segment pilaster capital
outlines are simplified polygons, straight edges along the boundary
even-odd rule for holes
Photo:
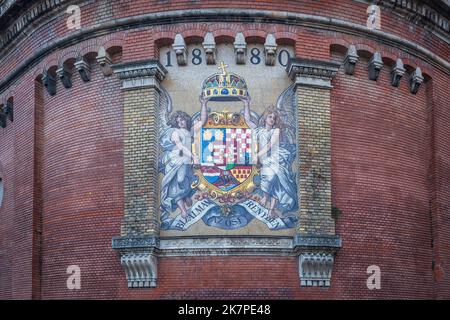
[[[340,65],[337,63],[326,61],[314,60],[299,58],[291,58],[288,63],[286,69],[289,76],[297,85],[302,86],[316,87],[320,88],[331,89],[331,81],[336,75],[339,69]]]
[[[158,60],[145,60],[143,61],[135,61],[116,64],[112,66],[113,71],[122,82],[122,90],[131,90],[141,88],[155,88],[160,90],[159,86],[161,81],[163,81],[168,71],[162,66]]]

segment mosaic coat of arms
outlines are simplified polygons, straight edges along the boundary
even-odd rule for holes
[[[293,86],[288,87],[279,97],[276,106],[267,106],[261,116],[252,110],[250,95],[245,79],[226,70],[227,66],[222,61],[219,67],[221,72],[204,79],[200,93],[200,111],[191,116],[182,110],[174,111],[169,94],[163,89],[159,114],[160,161],[159,166],[162,177],[160,187],[161,229],[166,230],[186,231],[198,222],[207,226],[224,230],[234,230],[243,228],[256,219],[263,223],[269,230],[280,230],[294,227],[297,219],[295,212],[298,208],[298,200],[296,178],[292,170],[296,154],[295,101]],[[227,111],[227,102],[242,102],[243,110]],[[213,110],[207,106],[209,101],[216,101],[215,106],[224,104],[222,109]]]

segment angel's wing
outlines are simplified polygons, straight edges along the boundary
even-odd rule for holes
[[[161,138],[164,134],[170,127],[168,123],[170,114],[172,111],[172,100],[170,96],[163,86],[161,86],[160,105],[158,109],[158,134]]]
[[[291,84],[278,98],[276,107],[279,112],[281,118],[284,125],[281,137],[282,141],[286,141],[290,144],[296,144],[296,103],[295,84]]]

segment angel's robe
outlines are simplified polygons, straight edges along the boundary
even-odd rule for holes
[[[260,172],[261,180],[261,190],[278,200],[277,207],[284,213],[298,209],[297,191],[297,187],[291,168],[294,153],[288,145],[276,141],[266,154],[262,156],[260,160],[262,167]],[[258,150],[263,149],[266,145],[270,145],[275,129],[268,130],[264,127],[257,127],[254,131],[255,138],[258,143]]]
[[[185,129],[169,128],[161,137],[160,142],[163,152],[161,159],[164,170],[164,176],[161,185],[161,205],[164,211],[169,212],[175,211],[177,207],[177,201],[191,197],[195,191],[190,185],[195,181],[195,176],[192,169],[192,159],[183,153],[176,145],[172,138],[173,133],[177,130],[182,143],[187,149],[191,149],[192,137],[191,133]]]

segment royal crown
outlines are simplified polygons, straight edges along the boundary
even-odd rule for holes
[[[204,80],[202,86],[202,96],[212,101],[235,101],[239,100],[239,97],[247,96],[247,86],[245,80],[239,76],[233,73],[228,73],[226,69],[228,66],[221,62],[218,68],[222,70],[223,73],[215,74]]]

